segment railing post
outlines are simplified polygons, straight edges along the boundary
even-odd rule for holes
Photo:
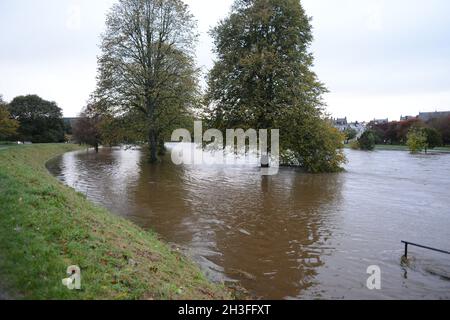
[[[410,242],[404,241],[400,241],[405,244],[405,252],[404,257],[407,258],[408,252],[408,245],[409,245],[425,249],[450,255],[450,251],[442,250],[430,247],[417,244]]]

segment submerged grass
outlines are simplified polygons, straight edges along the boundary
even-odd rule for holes
[[[17,147],[0,150],[0,276],[2,285],[0,292],[4,296],[27,299],[228,299],[232,297],[223,286],[210,283],[193,263],[160,241],[155,234],[143,230],[131,223],[86,200],[85,196],[61,184],[48,173],[45,167],[46,161],[59,154],[79,149],[79,146],[51,144]],[[71,265],[79,265],[82,271],[82,290],[72,292],[63,286],[61,280],[66,277],[66,268]]]

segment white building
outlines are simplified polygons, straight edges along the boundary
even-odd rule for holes
[[[346,116],[345,118],[341,118],[333,119],[333,123],[334,127],[340,131],[340,132],[344,132],[348,127],[348,122]]]
[[[339,130],[340,132],[344,132],[349,129],[354,129],[357,133],[357,138],[359,138],[366,130],[367,124],[364,122],[357,122],[359,121],[349,123],[347,120],[347,116],[346,118],[338,118],[333,120],[333,124],[335,128]]]
[[[371,122],[375,125],[385,124],[389,123],[389,119],[387,118],[385,119],[375,119]]]

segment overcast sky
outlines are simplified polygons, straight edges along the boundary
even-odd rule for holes
[[[416,115],[420,111],[450,110],[450,0],[301,0],[308,15],[313,17],[315,40],[312,49],[315,55],[315,71],[331,92],[325,96],[329,112],[336,117],[347,117],[351,120],[368,120],[388,117],[395,121],[402,115]],[[104,17],[114,0],[0,0],[0,92],[7,101],[18,95],[35,93],[48,100],[56,101],[63,110],[65,116],[76,116],[95,87],[96,63],[100,33],[104,30]],[[232,0],[186,0],[197,19],[201,36],[197,54],[198,64],[206,70],[212,66],[211,40],[207,34],[208,30],[228,13]]]

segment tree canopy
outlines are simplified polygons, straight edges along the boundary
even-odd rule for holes
[[[361,150],[372,151],[375,149],[376,139],[375,134],[372,130],[368,130],[364,132],[358,140],[358,145]]]
[[[381,144],[405,144],[407,140],[407,136],[409,132],[412,127],[424,127],[426,124],[417,118],[407,120],[403,121],[394,121],[387,123],[381,123],[377,124],[372,122],[368,126],[375,135],[376,143]]]
[[[17,135],[18,140],[23,141],[30,141],[34,143],[51,143],[64,142],[64,123],[62,117],[62,111],[55,102],[47,101],[36,95],[28,95],[26,96],[19,96],[13,99],[8,106],[11,117],[20,123]]]
[[[351,128],[346,128],[348,129],[345,129],[344,133],[346,141],[347,144],[350,140],[356,139],[355,138],[357,137],[358,133],[355,129]]]
[[[298,0],[235,0],[231,14],[212,30],[217,60],[208,77],[207,105],[205,117],[211,127],[222,129],[280,129],[280,148],[284,164],[297,164],[312,172],[339,170],[340,166],[345,160],[343,153],[343,136],[331,127],[325,118],[322,94],[327,91],[312,70],[313,57],[309,50],[313,37],[310,21]]]
[[[425,127],[413,126],[410,130],[407,136],[408,137],[407,141],[407,145],[412,153],[415,153],[423,151],[427,152],[429,149],[433,149],[437,147],[442,146],[443,142],[442,141],[442,136],[437,130],[433,128]]]
[[[443,144],[445,144],[450,145],[450,117],[446,116],[448,117],[442,117],[434,119],[431,120],[428,124],[430,127],[436,129],[439,133],[441,135]]]
[[[196,37],[195,31],[196,24],[186,5],[180,0],[120,0],[113,7],[107,17],[107,28],[102,38],[102,53],[98,61],[99,69],[97,89],[95,95],[96,105],[101,107],[100,112],[111,120],[109,125],[119,125],[126,122],[128,133],[134,129],[135,133],[127,136],[138,142],[148,142],[150,149],[150,162],[157,162],[158,154],[163,152],[163,143],[168,131],[177,128],[191,114],[191,110],[197,103],[199,93],[196,68],[193,57],[193,50]]]
[[[417,153],[427,149],[427,137],[425,131],[418,127],[412,127],[409,132],[407,136],[407,145],[411,153]]]
[[[75,142],[82,144],[86,144],[91,146],[95,148],[96,152],[98,152],[100,144],[102,143],[102,136],[100,131],[102,119],[100,114],[96,113],[95,109],[92,105],[88,105],[80,114],[78,118],[75,122],[72,128],[73,138]]]
[[[434,149],[434,148],[442,146],[443,144],[442,136],[436,129],[427,127],[422,129],[424,132],[426,136],[427,146],[428,149]]]
[[[3,101],[3,98],[0,94],[0,139],[7,139],[12,136],[16,134],[17,129],[19,125],[17,121],[13,119],[11,119],[11,116],[8,110],[6,102]]]

